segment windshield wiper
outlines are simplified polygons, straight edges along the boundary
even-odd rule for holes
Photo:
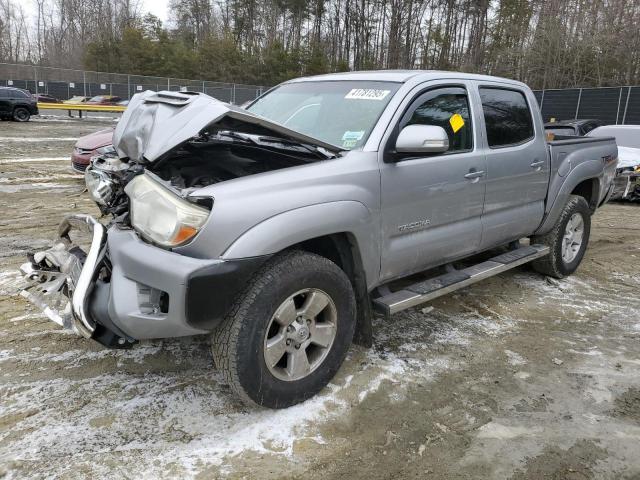
[[[319,154],[326,158],[332,158],[336,157],[336,155],[321,147],[311,145],[301,142],[294,140],[281,137],[269,136],[265,136],[261,135],[257,138],[260,142],[269,143],[278,143],[286,145],[298,146],[303,148],[311,153],[316,155]]]
[[[272,144],[280,144],[280,148],[288,150],[287,146],[295,147],[299,147],[311,153],[316,156],[320,156],[325,159],[334,158],[336,155],[321,147],[310,145],[290,139],[279,137],[262,135],[248,134],[226,130],[218,133],[221,136],[225,136],[235,140],[240,140],[244,142],[252,143],[258,146],[264,146],[267,144],[274,148],[278,148],[278,146]]]

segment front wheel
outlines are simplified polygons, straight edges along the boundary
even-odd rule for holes
[[[591,221],[591,211],[586,201],[582,196],[570,195],[569,199],[556,223],[551,231],[544,235],[531,237],[531,243],[546,245],[550,247],[550,253],[545,257],[532,261],[532,267],[539,272],[557,278],[563,278],[575,272],[583,258],[589,241]]]
[[[354,334],[356,305],[350,280],[338,266],[326,258],[303,251],[289,251],[274,257],[257,274],[238,298],[223,322],[212,334],[212,352],[216,365],[222,372],[234,391],[247,403],[273,408],[284,408],[305,400],[319,392],[333,377],[344,360]]]
[[[25,122],[29,121],[30,117],[30,113],[27,109],[22,107],[19,107],[14,109],[13,116],[13,120],[19,122]]]

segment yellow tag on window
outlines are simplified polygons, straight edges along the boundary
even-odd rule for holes
[[[449,122],[452,128],[454,133],[455,133],[463,127],[465,122],[464,121],[461,115],[456,113],[450,117]]]

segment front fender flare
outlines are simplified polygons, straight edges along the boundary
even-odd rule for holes
[[[374,216],[365,205],[357,201],[349,200],[315,204],[293,209],[268,218],[246,231],[227,248],[222,255],[222,259],[236,259],[273,254],[306,240],[337,233],[351,233],[354,237],[360,252],[368,286],[377,279],[380,267],[379,244],[378,236],[373,233],[379,229],[373,228]]]

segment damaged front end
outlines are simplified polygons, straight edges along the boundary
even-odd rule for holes
[[[52,320],[61,326],[109,347],[127,347],[139,340],[206,333],[223,314],[234,289],[240,288],[245,278],[262,260],[231,263],[215,258],[194,258],[176,253],[173,248],[189,243],[204,226],[213,207],[214,198],[194,195],[197,189],[211,184],[338,157],[343,150],[202,94],[175,92],[145,92],[135,96],[115,129],[112,148],[103,149],[91,161],[85,172],[87,191],[107,220],[103,223],[88,215],[70,215],[61,222],[55,244],[49,249],[32,254],[21,268],[29,285],[21,294],[41,309]],[[212,300],[208,288],[217,284],[218,297]],[[75,238],[84,233],[84,242]]]
[[[58,240],[51,248],[30,255],[30,261],[22,265],[21,270],[29,284],[20,294],[42,309],[47,317],[61,326],[87,338],[92,338],[96,331],[96,324],[88,313],[88,301],[97,277],[102,270],[106,252],[106,234],[104,226],[90,215],[69,215],[61,223],[58,230]],[[71,235],[72,230],[79,230],[89,235],[90,241],[88,252],[75,243]],[[126,344],[126,339],[122,339],[120,345]]]
[[[617,200],[640,201],[640,165],[633,167],[619,168],[616,176],[614,180],[614,190],[611,199],[613,200]]]

